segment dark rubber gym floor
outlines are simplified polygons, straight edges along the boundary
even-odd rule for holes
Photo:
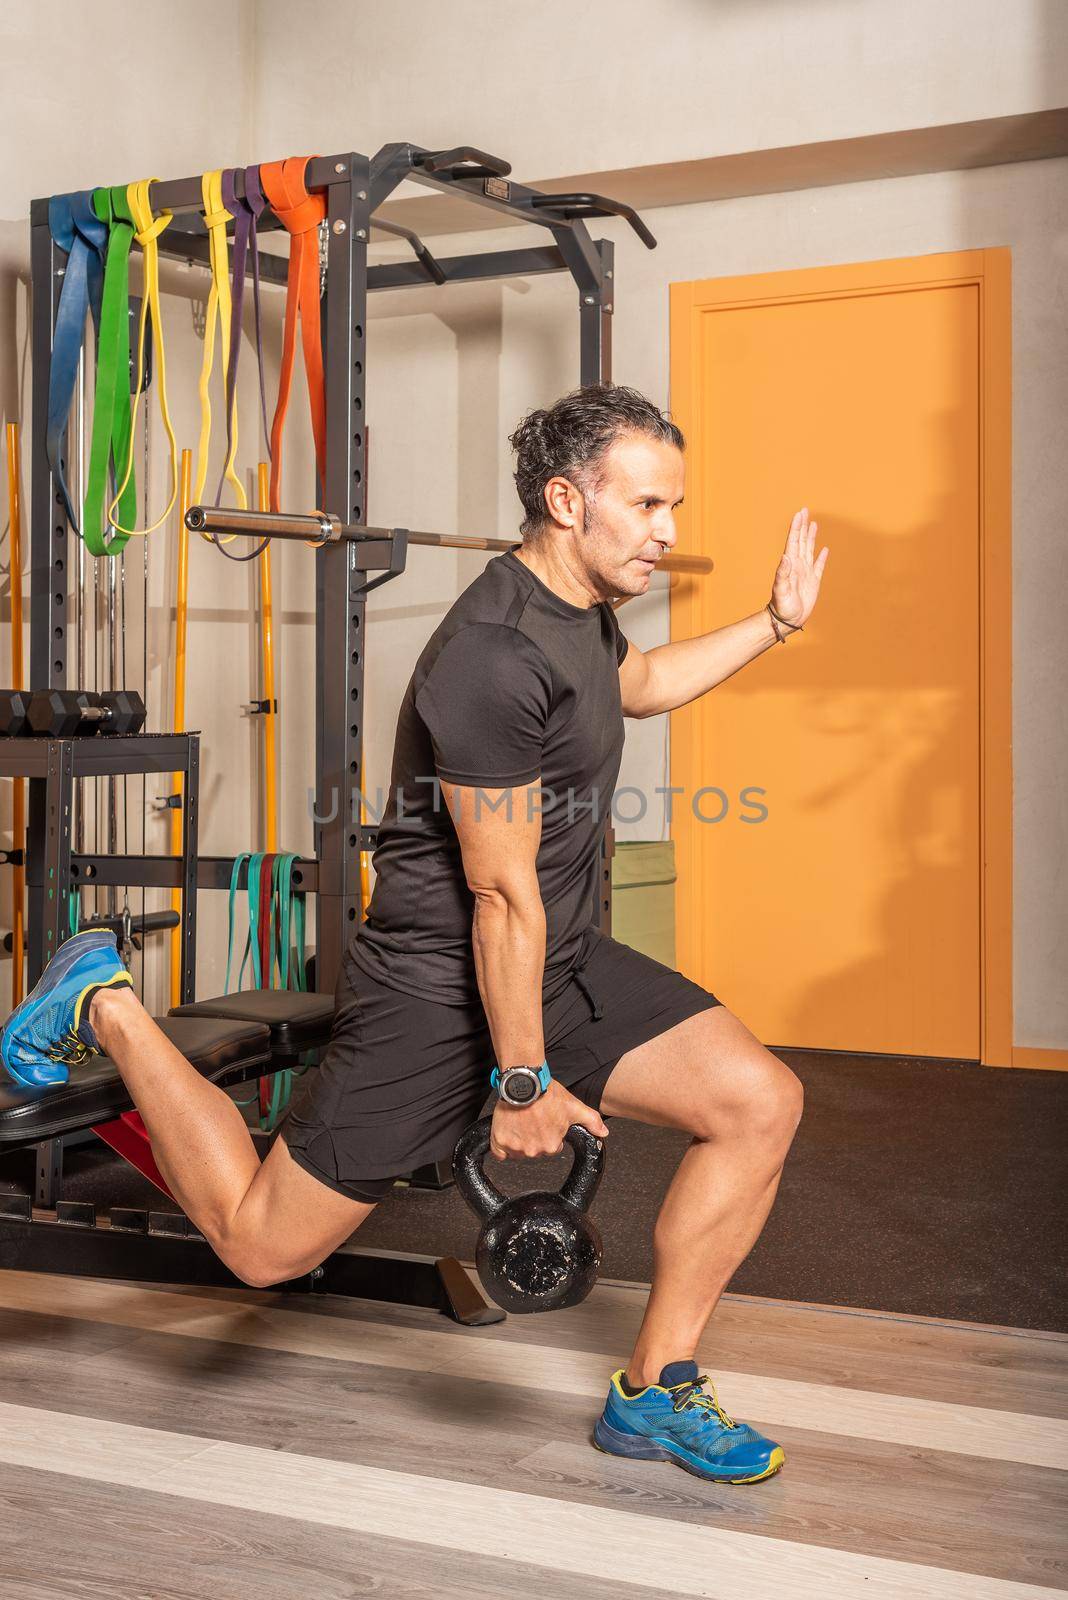
[[[806,1109],[771,1218],[758,1244],[730,1285],[738,1293],[1068,1332],[1068,1283],[1063,1212],[1068,1144],[1068,1074],[1000,1069],[909,1059],[779,1051],[806,1084]],[[615,1121],[612,1126],[607,1172],[593,1211],[605,1238],[605,1276],[647,1282],[651,1268],[651,1227],[659,1202],[687,1140],[677,1133]],[[398,1189],[359,1232],[361,1244],[472,1259],[476,1225],[457,1193]],[[165,1208],[158,1193],[100,1145],[69,1149],[67,1198]],[[512,1191],[558,1184],[567,1164],[561,1159],[490,1169],[502,1188]],[[0,1185],[29,1185],[30,1157],[21,1153],[0,1160]]]

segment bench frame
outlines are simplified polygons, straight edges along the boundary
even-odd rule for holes
[[[227,1268],[184,1214],[115,1207],[102,1214],[91,1203],[58,1200],[54,1208],[36,1207],[27,1193],[0,1193],[0,1269],[178,1285],[249,1288]],[[465,1326],[480,1326],[504,1320],[505,1312],[485,1301],[457,1259],[353,1249],[343,1246],[309,1273],[273,1287],[270,1292],[340,1295],[439,1310]]]
[[[248,1288],[222,1261],[184,1213],[121,1206],[99,1210],[91,1203],[61,1199],[64,1135],[7,1147],[36,1152],[35,1192],[0,1192],[0,1269],[195,1286]],[[481,1326],[502,1321],[506,1313],[486,1301],[457,1259],[342,1247],[305,1275],[272,1287],[272,1292],[340,1295],[439,1310],[462,1325]],[[129,1110],[84,1130],[99,1137],[176,1204],[155,1162],[144,1124],[137,1110]],[[242,1069],[224,1071],[216,1081],[232,1084],[279,1070],[289,1058],[276,1058]],[[270,1144],[269,1136],[252,1131],[258,1146]]]

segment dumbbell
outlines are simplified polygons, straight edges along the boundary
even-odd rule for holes
[[[146,708],[138,691],[117,690],[98,693],[81,690],[50,689],[35,691],[29,701],[29,723],[33,732],[57,737],[86,736],[98,732],[120,734],[136,733],[143,727],[146,719]]]
[[[28,691],[6,689],[0,691],[0,737],[15,737],[30,732],[28,714],[30,695]]]

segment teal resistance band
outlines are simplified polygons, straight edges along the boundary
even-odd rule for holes
[[[224,993],[229,994],[234,940],[235,902],[241,867],[246,861],[250,861],[250,853],[244,852],[237,855],[234,860],[229,888],[228,915],[228,944]],[[238,981],[239,988],[244,971],[245,960],[248,954],[248,942],[247,940]]]
[[[272,866],[273,912],[277,912],[277,947],[275,941],[275,915],[271,921],[271,946],[272,974],[276,959],[280,988],[306,992],[305,917],[305,895],[303,891],[292,892],[292,868],[298,858],[296,854],[278,854]]]
[[[224,992],[229,993],[235,941],[235,918],[238,887],[242,866],[247,863],[247,902],[248,928],[237,982],[239,990],[251,956],[253,988],[272,987],[276,968],[281,988],[306,992],[306,895],[292,890],[292,870],[297,854],[276,854],[271,862],[271,889],[269,954],[266,984],[261,967],[259,940],[261,870],[266,855],[261,852],[244,852],[235,857],[229,889],[227,966]],[[261,1131],[273,1131],[290,1100],[293,1076],[302,1075],[312,1063],[313,1052],[307,1053],[299,1069],[284,1068],[271,1075],[270,1099],[259,1120]],[[242,1107],[256,1103],[259,1096],[234,1102]]]

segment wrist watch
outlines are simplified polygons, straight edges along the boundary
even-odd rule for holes
[[[494,1067],[490,1079],[491,1087],[497,1091],[500,1099],[510,1106],[519,1107],[531,1104],[545,1093],[551,1082],[551,1074],[547,1061],[543,1060],[539,1066],[517,1065],[501,1069]]]

